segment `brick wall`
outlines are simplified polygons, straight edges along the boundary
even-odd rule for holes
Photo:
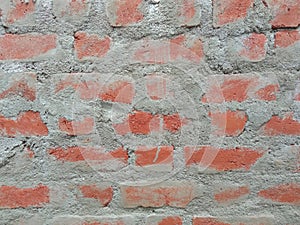
[[[300,225],[300,27],[300,0],[69,0],[0,0],[0,219],[0,224],[7,225],[141,225]]]

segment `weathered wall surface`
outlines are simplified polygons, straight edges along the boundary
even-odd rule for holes
[[[145,224],[150,225],[184,224],[203,225],[241,225],[300,224],[300,56],[300,0],[69,0],[0,0],[1,17],[0,38],[0,224],[101,225]]]

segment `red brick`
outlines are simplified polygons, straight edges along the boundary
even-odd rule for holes
[[[128,133],[147,135],[153,132],[157,132],[162,131],[162,129],[166,130],[170,132],[175,133],[179,131],[183,125],[184,125],[188,122],[185,118],[181,118],[178,114],[168,115],[160,115],[158,114],[154,115],[150,113],[142,111],[135,111],[131,114],[129,114],[127,118],[121,123],[117,124],[112,124],[117,134],[124,135]],[[163,121],[163,125],[161,128],[161,118]]]
[[[295,27],[297,27],[300,25],[300,2],[297,0],[262,0],[266,6],[270,8],[272,11],[273,18],[270,22],[273,28]]]
[[[135,134],[142,134],[144,135],[149,134],[153,131],[159,129],[160,121],[160,119],[158,115],[152,115],[151,113],[140,111],[135,111],[131,114],[129,114],[127,119],[122,123],[118,124],[114,124],[113,126],[117,134],[124,135],[131,132]]]
[[[211,118],[211,122],[212,126],[216,129],[214,134],[220,135],[233,136],[237,136],[241,134],[244,130],[247,120],[248,119],[246,113],[242,111],[232,111],[228,110],[227,112],[210,112],[209,115]]]
[[[82,185],[84,186],[80,186],[80,190],[85,198],[90,198],[98,200],[101,204],[103,206],[107,206],[112,200],[113,195],[113,191],[112,187],[100,187],[96,185]]]
[[[55,94],[63,91],[66,89],[71,88],[77,93],[80,98],[81,99],[86,100],[90,100],[98,98],[101,89],[103,85],[100,83],[96,81],[87,79],[80,80],[79,78],[80,76],[84,76],[84,74],[70,74],[63,79],[56,83],[55,92]]]
[[[43,56],[56,48],[56,35],[50,34],[52,35],[30,34],[24,34],[20,35],[12,34],[7,34],[0,37],[0,60],[18,60],[36,58],[39,56]]]
[[[239,53],[241,57],[247,60],[255,62],[260,61],[264,59],[266,55],[266,47],[267,39],[265,35],[263,34],[252,33],[250,35],[243,39],[243,46]]]
[[[75,41],[74,46],[76,55],[79,60],[91,59],[100,58],[104,57],[108,52],[110,48],[111,40],[108,36],[102,38],[95,34],[89,34],[80,31],[75,33]]]
[[[157,123],[157,116],[153,115],[150,113],[139,111],[135,111],[134,113],[129,115],[129,126],[132,133],[139,134],[149,134],[153,125],[155,127],[160,124]]]
[[[163,118],[163,124],[164,122],[163,128],[168,131],[174,133],[178,132],[181,128],[181,127],[187,123],[187,120],[183,118],[182,119],[178,113],[170,115],[164,115]]]
[[[213,19],[215,28],[216,27],[220,27],[226,24],[234,22],[238,20],[244,19],[247,15],[249,9],[253,7],[254,0],[213,0],[213,15],[214,19]]]
[[[81,99],[86,100],[94,100],[98,98],[104,101],[108,101],[124,103],[131,104],[135,95],[135,88],[133,83],[127,80],[107,81],[103,78],[103,81],[98,79],[91,79],[94,77],[98,78],[98,74],[70,74],[56,84],[55,93],[58,93],[65,90],[65,89],[70,88],[74,89]],[[81,80],[80,77],[85,77]]]
[[[257,99],[267,101],[271,101],[276,100],[276,94],[279,90],[279,86],[276,81],[274,81],[270,78],[266,77],[264,78],[256,76],[250,75],[244,75],[227,75],[213,78],[213,79],[209,84],[208,90],[202,99],[202,102],[217,103],[237,101],[237,102],[241,102],[245,101],[249,99]]]
[[[195,187],[192,183],[186,182],[169,182],[167,183],[160,183],[156,185],[148,186],[121,186],[121,192],[123,204],[125,208],[134,208],[139,206],[146,207],[156,207],[169,206],[173,207],[182,208],[186,207],[196,196],[196,191]]]
[[[199,62],[203,59],[204,55],[203,48],[203,44],[201,40],[195,36],[180,35],[170,40],[170,50],[171,60],[181,60],[185,59],[190,61],[193,62]]]
[[[300,204],[300,185],[296,183],[291,183],[289,184],[283,184],[263,190],[258,193],[259,196],[264,198],[269,199],[275,202],[286,203],[298,205]]]
[[[13,23],[22,21],[27,18],[34,14],[34,13],[36,9],[35,1],[33,0],[28,0],[28,3],[24,3],[26,2],[22,0],[14,0],[10,1],[7,1],[11,3],[9,4],[8,2],[5,8],[5,3],[0,3],[4,5],[1,5],[0,7],[3,11],[4,17],[4,22],[9,24],[13,24]]]
[[[56,17],[65,19],[70,20],[77,20],[86,15],[88,15],[89,9],[90,9],[90,5],[88,1],[84,0],[67,0],[63,1],[59,0],[54,0],[53,3],[53,8],[54,14]]]
[[[68,134],[73,136],[76,135],[84,135],[91,134],[94,130],[95,124],[94,119],[90,117],[87,117],[80,121],[74,121],[68,120],[65,118],[60,118],[59,121],[59,129],[64,132]]]
[[[146,79],[146,85],[147,93],[150,99],[155,100],[160,100],[165,98],[167,94],[166,85],[167,87],[167,81],[164,77],[153,74],[154,75],[147,76]]]
[[[251,216],[247,217],[233,217],[229,218],[229,217],[224,218],[206,217],[194,217],[193,220],[193,225],[271,225],[275,224],[273,218],[269,216],[255,216],[249,217]]]
[[[20,96],[28,100],[29,101],[34,101],[36,98],[36,75],[32,73],[27,73],[23,74],[17,74],[12,76],[10,74],[8,75],[0,76],[1,79],[4,80],[8,79],[8,85],[6,88],[5,86],[3,91],[0,90],[0,99],[3,99],[11,96],[15,97],[16,96]],[[11,76],[12,77],[7,78],[7,76]]]
[[[15,120],[13,119],[7,118],[1,115],[0,116],[0,135],[8,136],[11,137],[15,137],[19,135],[28,137],[31,136],[44,136],[48,135],[48,129],[47,127],[42,120],[39,112],[27,111],[28,112],[23,112],[19,114],[17,118]]]
[[[179,24],[182,26],[189,26],[187,27],[195,26],[199,25],[201,20],[200,15],[200,5],[198,1],[196,0],[178,0],[179,10],[178,14]]]
[[[111,25],[114,26],[118,27],[123,26],[128,26],[142,21],[144,17],[141,11],[140,10],[141,3],[144,1],[141,0],[110,0],[107,6],[107,14],[109,18],[110,22]]]
[[[233,76],[229,76],[231,77],[225,77],[224,81],[218,87],[219,83],[211,85],[210,86],[208,92],[203,99],[204,102],[214,102],[221,103],[224,101],[228,102],[229,101],[234,101],[241,102],[245,101],[248,97],[248,89],[253,81],[251,79],[247,79],[243,77]]]
[[[295,95],[295,99],[296,101],[300,101],[300,93]]]
[[[139,146],[135,151],[136,159],[135,163],[139,166],[144,166],[166,164],[173,164],[173,153],[174,149],[173,146],[167,146],[153,147]]]
[[[277,84],[269,84],[271,85],[267,85],[263,88],[259,89],[256,93],[257,98],[261,100],[269,101],[273,101],[276,100],[276,94],[279,90],[279,85]]]
[[[262,131],[264,135],[270,136],[281,135],[300,135],[300,122],[296,120],[293,119],[293,115],[291,113],[282,118],[278,116],[272,116],[270,120],[262,127]]]
[[[239,199],[249,194],[250,192],[249,188],[246,186],[241,186],[243,187],[238,187],[226,188],[226,189],[215,194],[214,195],[214,199],[220,203],[227,203],[233,201],[237,199]]]
[[[112,163],[115,161],[117,161],[124,164],[127,164],[128,158],[128,154],[126,150],[122,148],[119,148],[115,150],[106,152],[103,148],[81,147],[76,146],[72,147],[69,147],[65,149],[59,147],[57,148],[47,150],[49,154],[54,156],[57,160],[73,162],[88,161],[95,161],[99,163],[103,162],[108,162]]]
[[[206,146],[194,147],[188,146],[184,148],[185,154],[185,161],[187,166],[197,165],[200,166],[208,166],[208,168],[219,171],[238,170],[249,170],[253,164],[255,164],[257,160],[263,156],[264,152],[250,149],[248,148],[221,149],[219,149],[210,146]]]
[[[182,225],[182,218],[178,216],[149,216],[146,221],[146,225]]]
[[[190,36],[180,35],[170,40],[166,39],[158,40],[145,40],[138,48],[135,52],[133,58],[134,61],[153,64],[163,64],[171,62],[182,61],[187,61],[195,63],[199,63],[204,57],[203,49],[203,45],[202,41],[198,38],[194,36]]]
[[[282,31],[276,32],[275,37],[275,47],[285,48],[291,46],[300,41],[300,32],[296,30],[284,30],[286,31]]]
[[[41,185],[36,186],[38,187],[30,188],[18,188],[14,186],[0,186],[0,208],[18,208],[23,207],[21,208],[34,206],[35,207],[42,207],[45,203],[49,203],[49,189],[47,186]]]
[[[135,92],[133,84],[127,81],[116,81],[104,87],[100,94],[100,98],[105,101],[117,102],[131,104],[135,94]]]

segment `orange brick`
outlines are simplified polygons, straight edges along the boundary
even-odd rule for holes
[[[138,22],[142,21],[144,17],[141,11],[140,10],[140,5],[142,4],[142,0],[110,0],[109,2],[108,0],[107,10],[107,14],[109,18],[111,25],[114,26],[118,27],[123,26],[127,26],[138,23]]]
[[[253,7],[254,0],[213,0],[213,6],[214,26],[217,27],[223,26],[223,25],[234,22],[238,20],[243,19],[247,16],[248,10]]]
[[[300,122],[296,120],[293,119],[293,116],[291,112],[290,114],[288,114],[284,117],[282,118],[278,116],[272,116],[270,120],[262,127],[262,131],[264,135],[270,136],[281,135],[300,135]]]
[[[245,112],[239,111],[230,111],[230,110],[226,112],[210,112],[209,116],[211,117],[211,121],[212,125],[216,130],[215,129],[215,134],[219,135],[236,136],[240,135],[243,131],[245,127],[247,120],[247,116]]]
[[[243,186],[241,187],[236,187],[228,188],[215,194],[214,195],[214,199],[219,202],[222,203],[227,203],[240,198],[244,196],[249,194],[250,192],[249,188],[247,186]]]
[[[47,186],[41,185],[36,186],[38,187],[30,188],[18,188],[14,186],[0,186],[0,208],[21,208],[33,206],[36,207],[42,207],[45,203],[49,203],[50,199],[49,198],[49,189]]]
[[[123,204],[125,208],[134,208],[139,206],[146,207],[157,207],[168,206],[182,208],[186,207],[196,196],[196,190],[194,185],[190,183],[184,182],[170,182],[166,183],[161,183],[156,185],[148,186],[121,186],[121,192]]]
[[[113,191],[112,187],[100,187],[96,185],[83,185],[79,187],[81,192],[82,192],[83,197],[88,198],[90,198],[98,200],[101,204],[103,206],[107,206],[112,200],[113,195]]]
[[[252,33],[252,34],[243,39],[243,47],[241,51],[239,52],[240,56],[250,61],[256,62],[264,59],[266,55],[266,47],[267,39],[265,35],[263,34]]]
[[[167,146],[153,147],[139,146],[135,151],[136,159],[135,163],[139,166],[159,165],[162,164],[173,164],[173,153],[174,149],[173,146]]]
[[[283,184],[260,191],[258,195],[261,197],[272,200],[272,201],[277,202],[293,204],[298,205],[300,204],[300,185],[296,183],[291,183],[289,184]]]
[[[0,37],[0,60],[28,60],[33,58],[37,58],[34,60],[38,60],[38,58],[55,49],[57,45],[56,42],[56,35],[51,34],[47,35],[35,34],[24,34],[20,35],[12,34],[7,34]]]
[[[295,30],[288,30],[284,31],[280,31],[276,32],[275,37],[275,47],[285,48],[291,46],[300,41],[300,32]]]
[[[297,0],[262,0],[266,6],[270,8],[272,11],[273,18],[270,22],[273,28],[294,27],[298,27],[300,23],[300,2]]]
[[[184,148],[185,154],[185,161],[187,166],[196,165],[203,166],[207,166],[211,169],[219,171],[223,171],[234,170],[240,169],[249,170],[253,164],[255,164],[258,159],[262,157],[264,153],[261,151],[254,150],[246,148],[222,149],[217,149],[213,147],[209,146],[192,147],[188,146]],[[209,161],[203,157],[208,155],[206,154],[210,155],[209,160]],[[215,156],[211,160],[210,156]]]
[[[87,117],[80,121],[74,121],[68,120],[65,118],[60,118],[59,121],[59,129],[64,132],[68,134],[73,136],[76,135],[84,135],[91,134],[94,130],[95,124],[94,119],[90,117]]]
[[[75,33],[75,41],[74,46],[76,55],[79,60],[91,59],[100,58],[104,57],[108,52],[110,48],[111,40],[109,37],[100,38],[98,35],[94,34],[89,34],[80,31]]]
[[[8,118],[5,117],[0,115],[0,135],[2,135],[12,137],[19,136],[17,135],[24,136],[44,136],[48,135],[48,129],[44,122],[42,120],[39,112],[27,111],[28,112],[23,112],[19,114],[16,120]]]

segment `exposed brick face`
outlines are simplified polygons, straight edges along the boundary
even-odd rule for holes
[[[194,165],[207,166],[211,169],[219,171],[224,171],[242,169],[249,170],[254,163],[263,155],[263,152],[245,148],[225,149],[218,149],[208,146],[202,146],[200,147],[185,147],[185,157],[186,165],[189,166]],[[217,155],[212,160],[205,158],[205,155],[214,153]]]
[[[238,187],[228,188],[215,194],[214,197],[215,200],[221,203],[227,203],[235,200],[241,198],[250,193],[250,191],[248,187],[244,186],[240,187]]]
[[[53,9],[55,16],[59,18],[59,19],[66,20],[73,22],[80,20],[83,17],[88,15],[90,8],[90,2],[85,0],[65,0],[67,1],[54,0],[53,3]]]
[[[243,102],[252,99],[267,101],[272,101],[276,100],[276,94],[279,90],[279,85],[275,82],[270,79],[259,78],[251,74],[247,75],[233,75],[229,76],[217,77],[209,83],[208,92],[203,96],[202,101],[210,103],[235,102]]]
[[[184,26],[188,26],[188,27],[192,26],[196,26],[200,24],[201,20],[200,15],[200,6],[198,0],[178,0],[178,3],[179,7],[177,15],[178,15],[179,25]]]
[[[245,127],[247,121],[247,117],[245,113],[246,112],[238,111],[228,111],[224,113],[222,112],[211,112],[210,115],[212,122],[212,126],[216,128],[215,133],[219,135],[236,136],[240,135],[243,131]]]
[[[266,55],[266,45],[267,39],[265,35],[264,34],[260,34],[254,33],[250,35],[243,39],[243,47],[240,51],[239,53],[241,57],[246,59],[250,61],[260,61],[264,59]]]
[[[276,32],[275,37],[275,47],[284,48],[291,46],[292,46],[298,42],[300,41],[300,32],[295,30],[288,30],[284,31],[280,31]]]
[[[117,134],[124,135],[131,133],[139,135],[148,135],[154,132],[155,133],[161,132],[165,130],[171,133],[178,133],[183,126],[189,122],[186,119],[180,116],[179,114],[163,115],[156,114],[154,115],[148,112],[140,111],[134,111],[128,115],[126,119],[121,123],[113,125],[115,130]]]
[[[37,61],[39,56],[45,55],[56,48],[56,35],[27,34],[19,35],[7,34],[0,37],[0,60],[29,60],[35,58]]]
[[[272,11],[272,19],[270,22],[273,28],[295,27],[299,26],[300,22],[300,13],[299,15],[300,9],[300,5],[299,1],[295,0],[264,0],[265,5],[271,9]]]
[[[172,166],[173,160],[173,152],[174,150],[172,146],[164,146],[156,147],[152,148],[152,147],[141,146],[135,151],[136,159],[136,165],[140,166],[144,166],[166,164],[171,164]]]
[[[69,88],[72,88],[79,97],[80,99],[89,101],[90,100],[100,99],[104,101],[117,102],[131,104],[135,95],[135,91],[134,84],[128,80],[122,79],[114,81],[107,81],[105,77],[103,80],[93,80],[92,78],[100,74],[83,74],[77,73],[79,74],[72,74],[67,76],[63,79],[57,82],[54,93],[59,94]]]
[[[267,189],[263,190],[260,191],[258,195],[261,197],[277,202],[292,204],[299,205],[300,203],[300,185],[296,183],[292,183],[290,184],[281,184],[277,186],[271,187]]]
[[[214,217],[194,217],[193,220],[193,225],[208,225],[206,224],[213,225],[236,225],[240,224],[247,225],[272,225],[275,223],[274,222],[273,218],[264,216],[262,214],[262,216],[242,217],[243,216],[231,217],[222,217],[218,218]]]
[[[38,185],[38,186],[31,188],[21,188],[13,186],[0,186],[0,208],[18,208],[22,207],[23,208],[32,206],[37,207],[42,207],[44,204],[49,203],[49,188],[46,186],[42,185]]]
[[[294,119],[292,114],[287,114],[286,116],[282,118],[278,116],[272,116],[270,120],[262,127],[263,134],[270,136],[281,135],[299,135],[300,131],[300,122]]]
[[[0,75],[0,77],[4,80],[8,80],[8,84],[2,87],[2,85],[1,84],[0,99],[10,98],[14,98],[18,96],[19,96],[29,101],[33,101],[36,100],[36,94],[37,96],[36,89],[36,78],[37,78],[36,74],[32,73],[23,73],[25,74],[9,75]]]
[[[107,9],[110,20],[111,25],[116,27],[123,26],[127,26],[140,22],[144,17],[140,9],[140,6],[142,2],[142,0],[109,0],[108,3]]]
[[[82,120],[78,121],[72,121],[68,120],[65,118],[60,118],[59,121],[59,129],[69,135],[85,135],[90,134],[93,132],[94,128],[94,119],[89,117],[87,117]]]
[[[99,187],[95,185],[84,185],[79,187],[81,192],[82,192],[83,197],[88,198],[95,199],[100,202],[100,203],[102,206],[106,206],[110,203],[112,199],[113,193],[112,187]]]
[[[242,1],[234,0],[214,0],[213,2],[214,12],[213,10],[214,16],[214,26],[217,27],[223,26],[223,25],[234,22],[241,19],[244,19],[247,15],[248,10],[253,6],[254,1],[252,0],[240,0]]]
[[[28,0],[28,2],[27,3],[21,0],[12,0],[12,1],[5,3],[3,2],[0,8],[3,12],[4,20],[4,22],[10,25],[11,24],[18,22],[18,23],[23,22],[26,18],[30,17],[34,14],[36,9],[36,5],[34,0]]]
[[[185,183],[175,182],[171,182],[173,183],[162,184],[154,186],[137,187],[131,186],[122,186],[121,191],[124,207],[129,208],[134,208],[139,206],[146,207],[156,207],[169,206],[183,208],[189,204],[192,199],[196,197],[196,193],[195,186],[191,184]]]
[[[15,137],[16,136],[44,136],[48,135],[48,129],[44,122],[42,120],[39,112],[28,111],[19,114],[16,120],[9,118],[3,117],[5,116],[0,115],[0,134],[3,136]]]
[[[75,35],[75,41],[74,46],[77,58],[81,60],[92,58],[101,58],[105,56],[109,50],[110,48],[111,39],[108,37],[104,37],[102,38],[95,34],[88,34],[84,32],[76,32]]]
[[[103,161],[103,162],[111,160],[117,160],[124,163],[127,163],[128,156],[127,151],[122,148],[119,148],[115,150],[113,150],[109,152],[105,152],[104,149],[100,148],[100,149],[95,148],[81,147],[76,146],[74,147],[69,147],[66,149],[60,148],[60,147],[47,150],[49,154],[54,156],[56,159],[64,161],[76,162],[81,161],[92,161],[94,160],[99,162]]]
[[[146,86],[148,96],[153,100],[160,100],[165,98],[167,94],[167,80],[161,76],[156,75],[152,75],[147,77]]]

